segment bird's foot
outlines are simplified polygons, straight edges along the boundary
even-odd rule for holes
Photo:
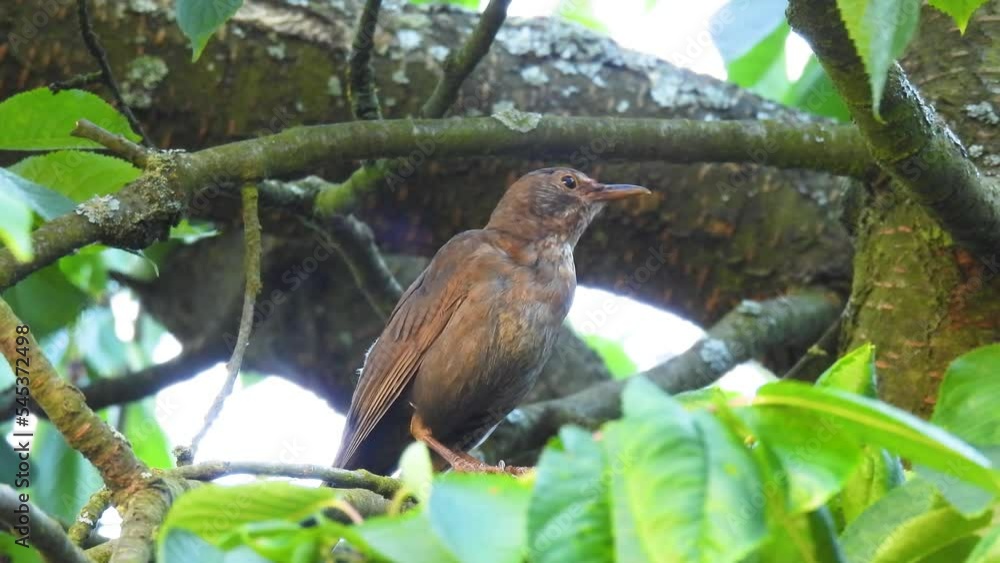
[[[462,472],[499,473],[514,475],[521,475],[525,474],[532,469],[531,467],[515,466],[508,466],[502,460],[495,466],[479,461],[458,460],[451,466],[455,471]]]

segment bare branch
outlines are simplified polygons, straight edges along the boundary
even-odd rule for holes
[[[367,0],[360,16],[349,60],[349,95],[355,120],[373,120],[382,119],[381,111],[375,85],[375,73],[371,61],[371,53],[374,43],[374,35],[382,0]]]
[[[815,344],[811,346],[801,358],[783,375],[783,379],[791,379],[810,382],[815,382],[826,369],[833,365],[837,358],[842,326],[842,317],[838,317],[827,329]]]
[[[392,498],[401,486],[400,482],[393,478],[376,475],[363,470],[352,471],[317,465],[255,462],[212,461],[177,468],[174,473],[185,478],[200,481],[208,481],[227,475],[240,474],[278,476],[306,479],[319,479],[328,485],[335,488],[368,490],[386,498]]]
[[[352,216],[335,215],[323,221],[323,226],[312,220],[303,218],[302,222],[317,233],[336,249],[349,268],[358,287],[380,317],[387,319],[404,291],[386,264],[376,245],[371,229],[364,223]]]
[[[225,401],[232,392],[236,378],[240,369],[253,324],[255,301],[261,289],[260,267],[261,255],[261,229],[258,213],[258,192],[256,187],[245,187],[242,192],[243,215],[245,246],[244,267],[246,283],[241,317],[236,344],[231,357],[227,364],[227,376],[222,388],[207,412],[203,426],[194,437],[190,446],[190,458],[194,459],[199,444],[221,411]]]
[[[0,484],[0,527],[17,537],[30,535],[29,544],[34,546],[50,561],[57,561],[61,563],[91,563],[91,561],[80,547],[72,543],[60,524],[36,505],[28,502],[26,494],[20,494],[8,485]],[[19,517],[23,517],[24,521],[19,521]]]
[[[511,0],[490,0],[476,27],[459,50],[451,52],[444,61],[443,75],[436,87],[421,109],[421,116],[427,118],[438,118],[443,116],[455,101],[462,85],[489,50],[498,32],[506,18],[507,10]]]
[[[87,0],[77,0],[79,24],[84,42],[88,50],[97,62],[99,66],[103,83],[108,87],[117,103],[119,109],[125,116],[133,130],[141,136],[147,147],[155,148],[129,106],[125,101],[115,80],[106,54],[93,28],[88,11]]]
[[[104,146],[114,153],[124,158],[138,167],[145,168],[148,164],[150,151],[120,135],[114,134],[85,119],[81,119],[76,122],[75,129],[70,133],[72,136],[89,139]]]
[[[686,352],[641,374],[669,393],[676,393],[708,386],[738,364],[766,354],[773,349],[794,346],[808,347],[825,330],[840,311],[840,300],[836,295],[822,290],[814,290],[760,302],[746,301],[724,317],[699,341]],[[565,397],[521,407],[510,414],[481,448],[491,461],[536,451],[565,424],[575,424],[590,428],[620,416],[620,395],[626,383],[623,379],[599,384]]]
[[[442,118],[455,101],[463,83],[487,53],[505,19],[510,0],[491,0],[478,22],[476,27],[459,50],[451,52],[445,60],[441,78],[421,109],[420,116],[426,118]],[[317,207],[320,216],[326,216],[350,206],[358,195],[370,189],[398,169],[401,163],[390,159],[383,159],[362,166],[343,182],[329,185],[320,196],[323,201],[336,203],[324,204]],[[370,6],[366,6],[361,18],[363,23]],[[359,36],[362,30],[359,23]],[[359,117],[357,109],[354,116]],[[352,73],[354,59],[352,55]]]
[[[835,0],[795,0],[789,3],[788,18],[793,28],[811,43],[816,54],[843,98],[857,126],[866,139],[879,166],[903,186],[907,187],[956,239],[983,259],[993,258],[1000,243],[1000,190],[994,180],[982,176],[955,135],[922,98],[896,63],[889,70],[881,102],[883,119],[874,116],[868,76],[854,46],[847,34]]]

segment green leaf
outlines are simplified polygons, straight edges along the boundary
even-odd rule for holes
[[[479,4],[479,0],[409,0],[414,4],[430,4],[434,3],[443,4],[447,4],[462,7],[474,11],[478,11]]]
[[[102,149],[101,145],[93,141],[69,135],[78,120],[86,119],[112,133],[122,135],[133,141],[141,140],[131,129],[126,118],[100,97],[82,90],[64,90],[54,94],[47,88],[43,87],[18,94],[0,102],[0,150],[47,150],[71,148]]]
[[[961,33],[964,34],[972,14],[988,0],[929,0],[930,5],[950,16],[954,19]]]
[[[727,64],[742,57],[763,41],[778,27],[785,22],[785,11],[787,7],[787,0],[730,0],[713,15],[710,22],[709,29],[713,41],[723,59]]]
[[[954,563],[960,561],[968,563],[967,559],[971,554],[981,538],[977,535],[967,535],[941,548],[926,556],[919,559],[918,563]]]
[[[817,387],[825,387],[838,389],[871,398],[877,398],[875,368],[875,347],[869,343],[861,346],[850,352],[838,360],[820,376],[816,382]]]
[[[594,13],[592,2],[589,0],[561,0],[554,11],[556,15],[565,20],[579,24],[591,30],[604,34],[608,33],[608,28]]]
[[[845,523],[853,521],[858,515],[892,488],[903,482],[902,467],[897,457],[882,449],[865,444],[861,451],[860,463],[844,484],[836,504]],[[875,366],[875,348],[870,344],[864,344],[841,358],[816,381],[816,387],[840,389],[870,398],[877,398]]]
[[[224,552],[189,531],[181,529],[174,529],[167,533],[156,559],[162,563],[185,563],[193,561],[198,561],[202,563],[224,563]]]
[[[559,434],[560,440],[546,448],[539,459],[532,501],[528,511],[529,560],[539,563],[557,562],[600,563],[613,560],[614,539],[611,528],[606,459],[601,445],[594,441],[589,432],[575,427],[563,427]]]
[[[178,24],[185,36],[189,39],[192,50],[192,62],[197,61],[214,32],[233,16],[243,4],[243,0],[215,0],[211,1],[199,0],[176,0],[176,15]]]
[[[894,488],[902,484],[904,479],[902,466],[898,458],[883,448],[865,445],[862,450],[861,462],[846,483],[840,494],[838,505],[845,523],[850,523],[867,508]]]
[[[975,349],[954,360],[947,369],[939,390],[938,401],[931,418],[931,422],[955,434],[983,451],[996,465],[1000,460],[1000,415],[995,407],[1000,399],[1000,383],[995,376],[1000,364],[1000,345],[994,344]],[[982,513],[992,502],[994,495],[987,491],[923,467],[917,467],[918,473],[937,484],[943,495],[959,510],[967,515]]]
[[[768,540],[756,554],[756,562],[762,563],[783,562],[822,563],[842,563],[846,562],[840,546],[830,512],[824,507],[812,512],[791,516],[786,513],[780,515],[771,527],[771,533]]]
[[[1000,380],[996,376],[1000,366],[1000,344],[991,344],[971,351],[955,359],[947,368],[939,390],[938,401],[930,421],[974,444],[1000,445],[1000,410],[996,409],[1000,401]]]
[[[827,416],[838,431],[848,433],[861,442],[884,447],[913,462],[953,474],[993,492],[1000,491],[1000,476],[994,471],[990,462],[983,454],[947,432],[908,413],[881,402],[834,389],[821,389],[790,380],[767,384],[760,388],[753,402],[755,408],[772,408],[785,413],[788,418],[812,419],[818,416]]]
[[[79,452],[70,448],[57,430],[46,421],[39,421],[32,448],[31,498],[46,512],[67,522],[73,522],[80,510],[89,497],[103,486],[103,482],[96,470]]]
[[[934,485],[916,476],[903,485],[894,489],[870,507],[848,526],[841,538],[845,553],[851,562],[866,563],[893,563],[901,561],[912,561],[932,553],[982,527],[990,521],[991,515],[987,514],[969,520],[956,511],[939,496]]]
[[[383,558],[391,561],[403,563],[451,563],[459,561],[444,545],[432,530],[426,511],[417,509],[406,513],[398,517],[380,517],[372,518],[353,528],[352,543],[363,549],[373,550]]]
[[[704,411],[689,412],[644,377],[630,379],[623,394],[624,419],[605,425],[603,441],[611,468],[610,484],[616,555],[618,561],[702,561],[723,562],[738,561],[762,543],[766,536],[763,506],[749,501],[762,486],[756,465],[745,446],[715,418]]]
[[[158,469],[167,469],[173,467],[173,460],[170,443],[155,416],[155,401],[150,398],[125,405],[124,434],[131,444],[136,455],[149,466]]]
[[[401,479],[407,488],[420,503],[426,503],[429,499],[432,485],[433,469],[428,447],[422,442],[417,441],[411,444],[405,449],[400,459]]]
[[[711,386],[689,391],[681,392],[671,397],[677,401],[687,410],[695,410],[713,407],[720,402],[726,402],[743,396],[738,392],[725,390],[717,386]]]
[[[880,104],[888,72],[894,62],[904,51],[916,29],[921,4],[920,0],[836,0],[843,22],[869,77],[874,113],[878,117]]]
[[[1000,560],[1000,525],[995,525],[986,532],[966,561],[966,563],[995,563]]]
[[[773,409],[739,409],[738,413],[753,432],[757,441],[772,452],[781,468],[787,490],[787,502],[786,511],[792,516],[820,508],[842,488],[861,460],[860,444],[856,440],[840,432],[836,421],[827,416],[799,417],[789,417],[786,413]]]
[[[101,253],[110,250],[100,245],[93,244],[79,250],[73,254],[60,258],[57,263],[59,269],[70,283],[85,292],[96,300],[102,297],[107,288],[108,274],[101,257]]]
[[[599,355],[614,378],[623,378],[632,375],[638,371],[637,366],[628,355],[625,351],[621,341],[610,339],[594,334],[581,336],[585,343]]]
[[[782,20],[777,27],[759,43],[741,57],[727,63],[727,79],[762,96],[779,101],[788,90],[791,84],[787,77],[785,54],[785,43],[790,31],[789,25]]]
[[[94,196],[110,194],[115,192],[128,183],[133,181],[141,175],[141,171],[126,161],[105,155],[80,151],[59,151],[27,158],[11,166],[12,171],[27,179],[50,188],[76,202],[82,202]]]
[[[810,55],[802,74],[797,81],[793,83],[781,100],[785,105],[803,109],[814,114],[833,118],[843,122],[849,122],[851,118],[849,111],[827,74],[814,55]]]
[[[33,333],[38,337],[45,336],[66,325],[73,320],[86,302],[86,295],[68,281],[55,264],[36,271],[3,293],[3,297],[22,321],[30,326]]]
[[[33,217],[32,210],[22,201],[12,196],[5,190],[6,186],[0,186],[0,242],[4,247],[8,248],[15,259],[21,262],[28,262],[34,257],[31,236]],[[2,174],[0,176],[0,184],[4,184]]]
[[[448,473],[437,478],[432,489],[427,512],[431,527],[444,545],[461,561],[475,561],[479,563],[517,563],[523,560],[527,525],[527,510],[531,492],[528,484],[506,475],[489,474]]]
[[[44,563],[44,561],[39,553],[33,546],[33,540],[28,540],[29,547],[27,548],[15,543],[16,538],[10,534],[0,531],[0,561],[7,561],[19,563]]]
[[[308,488],[281,481],[263,481],[243,485],[231,486],[205,485],[185,493],[173,505],[160,529],[159,541],[162,546],[167,533],[174,529],[188,529],[216,546],[245,524],[270,521],[299,522],[331,505],[336,498],[337,492],[328,488]]]
[[[72,211],[75,206],[74,202],[68,198],[46,187],[33,182],[9,170],[0,168],[0,193],[6,193],[8,197],[12,197],[27,205],[44,219],[49,220]]]

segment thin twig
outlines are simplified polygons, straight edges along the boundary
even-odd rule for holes
[[[349,85],[348,94],[350,98],[355,119],[362,120],[382,119],[380,106],[376,90],[374,69],[371,63],[371,54],[374,44],[374,35],[382,0],[367,0],[360,16],[349,59]]]
[[[0,340],[0,349],[13,369],[20,368],[23,374],[25,361],[30,368],[28,387],[31,396],[43,410],[70,447],[80,452],[99,472],[106,486],[116,495],[127,496],[130,491],[145,486],[147,479],[152,475],[147,465],[138,459],[126,439],[112,428],[88,406],[78,389],[59,375],[45,356],[31,332],[17,317],[7,303],[0,298],[0,334],[4,335]],[[18,345],[13,335],[24,336],[24,344]]]
[[[831,324],[821,337],[806,352],[781,378],[811,382],[815,382],[824,371],[836,362],[843,317],[841,316]]]
[[[77,545],[81,545],[90,535],[95,528],[101,516],[108,507],[111,501],[111,492],[106,488],[102,488],[91,496],[82,508],[77,518],[71,525],[67,533],[70,541]]]
[[[213,480],[226,475],[241,474],[289,477],[303,479],[319,479],[329,486],[344,489],[365,489],[390,499],[402,485],[398,480],[361,470],[357,471],[344,470],[321,465],[231,461],[211,461],[180,467],[172,471],[178,475],[187,479],[203,481]]]
[[[510,0],[491,0],[472,33],[467,38],[460,49],[449,54],[444,63],[442,77],[421,109],[420,116],[426,118],[441,118],[456,100],[461,86],[489,50],[497,33],[505,20]],[[355,201],[358,194],[366,192],[397,169],[401,162],[390,159],[382,159],[372,163],[366,164],[353,172],[344,182],[331,185],[319,196],[327,200],[334,199],[338,201],[338,207],[344,207]],[[326,206],[317,206],[320,216],[328,215]],[[375,88],[369,83],[373,97]],[[359,37],[363,27],[359,22]],[[358,112],[355,108],[355,117],[360,118]],[[377,110],[377,98],[374,102]],[[352,68],[354,59],[352,54]],[[363,12],[362,23],[365,17]]]
[[[58,81],[51,83],[48,87],[53,93],[57,93],[63,90],[78,88],[102,81],[103,75],[99,70],[92,72],[80,74],[63,81]]]
[[[335,248],[350,270],[358,287],[374,309],[383,319],[387,319],[402,294],[402,288],[389,269],[377,247],[371,229],[364,223],[352,216],[334,215],[324,222],[326,228],[309,219],[302,219],[303,223],[322,237]]]
[[[191,460],[195,456],[199,444],[220,412],[226,399],[232,392],[243,358],[253,324],[254,310],[257,295],[261,288],[260,272],[261,252],[261,229],[258,213],[258,189],[254,186],[243,188],[242,195],[245,247],[244,267],[246,280],[243,306],[237,340],[231,357],[227,364],[227,376],[222,388],[209,409],[202,427],[193,439],[190,448]]]
[[[17,538],[24,536],[29,543],[45,556],[48,561],[57,561],[61,563],[91,563],[91,561],[80,547],[72,543],[60,524],[37,506],[27,501],[27,495],[18,492],[8,485],[0,485],[0,527]],[[25,521],[19,521],[22,516]]]
[[[151,154],[149,150],[129,140],[123,136],[112,133],[85,119],[81,119],[76,122],[75,126],[70,135],[91,140],[107,148],[114,153],[124,158],[138,167],[144,169],[147,165]]]
[[[104,83],[110,90],[121,111],[125,116],[133,130],[141,136],[145,145],[150,148],[155,148],[142,126],[123,97],[114,77],[105,51],[92,27],[88,10],[87,0],[77,0],[79,24],[84,42],[88,50],[98,63]]]
[[[506,18],[507,10],[511,0],[491,0],[479,19],[476,27],[459,50],[451,52],[444,62],[443,75],[434,90],[421,109],[421,117],[434,118],[442,117],[456,100],[461,86],[488,52],[499,30]]]

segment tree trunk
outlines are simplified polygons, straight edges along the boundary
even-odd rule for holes
[[[877,181],[866,191],[864,209],[856,224],[857,233],[853,288],[844,338],[845,350],[869,341],[876,344],[882,399],[925,416],[931,412],[943,371],[954,358],[972,348],[997,341],[1000,336],[1000,265],[995,254],[991,262],[982,262],[954,244],[938,224],[908,193],[888,181]],[[933,104],[969,150],[983,173],[994,176],[1000,171],[1000,137],[995,103],[1000,87],[995,61],[1000,51],[996,43],[1000,35],[999,2],[993,1],[977,11],[962,37],[949,17],[926,6],[921,15],[921,26],[902,63],[905,70],[927,100]]]

